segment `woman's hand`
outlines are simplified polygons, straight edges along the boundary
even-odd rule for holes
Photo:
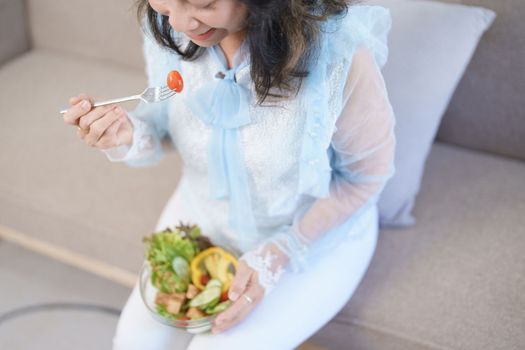
[[[244,253],[238,260],[237,268],[234,280],[229,290],[229,298],[235,302],[224,311],[218,315],[212,328],[212,333],[216,334],[225,330],[235,325],[245,318],[258,303],[276,286],[289,262],[289,257],[284,253],[274,244],[272,243],[260,246],[256,249]],[[249,296],[254,301],[250,303],[242,294]]]
[[[219,333],[232,327],[244,319],[264,297],[264,288],[259,284],[257,272],[246,264],[243,260],[239,260],[234,280],[229,290],[229,298],[235,302],[224,311],[218,315],[214,322],[212,329],[212,333],[215,334]],[[253,301],[251,304],[242,294],[249,296]]]
[[[96,107],[92,107],[94,99],[83,93],[68,100],[71,107],[63,116],[65,123],[77,126],[77,134],[84,142],[90,146],[102,149],[106,149],[126,144],[131,146],[133,133],[133,126],[127,115],[126,111],[120,106],[115,104]]]

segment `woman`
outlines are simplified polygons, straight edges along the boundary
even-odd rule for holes
[[[395,120],[380,70],[388,58],[387,35],[391,25],[390,13],[383,7],[354,5],[342,0],[138,0],[138,14],[144,29],[144,50],[149,86],[165,85],[167,73],[177,68],[186,81],[182,94],[157,104],[141,103],[130,113],[119,106],[92,107],[93,99],[85,93],[70,99],[71,108],[64,116],[65,123],[77,126],[77,134],[86,144],[103,150],[110,160],[125,162],[133,167],[153,165],[163,156],[167,138],[183,159],[183,174],[177,188],[164,209],[157,226],[158,230],[183,222],[197,223],[215,244],[227,246],[241,255],[235,279],[229,291],[232,306],[217,317],[211,333],[193,335],[158,323],[148,314],[135,287],[122,313],[114,340],[114,349],[291,349],[303,342],[332,319],[350,299],[370,263],[378,233],[377,200],[386,182],[394,174]]]

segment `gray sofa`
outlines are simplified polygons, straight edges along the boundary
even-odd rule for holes
[[[488,7],[498,12],[498,19],[483,38],[450,104],[430,153],[414,212],[418,224],[404,229],[382,228],[376,253],[364,279],[351,301],[332,321],[308,341],[329,349],[374,350],[473,349],[525,349],[525,237],[525,48],[525,3],[521,0],[466,0],[457,2]],[[146,84],[141,47],[141,38],[130,0],[106,1],[31,0],[23,1],[0,0],[0,225],[0,236],[34,247],[43,242],[112,269],[114,279],[131,286],[142,261],[142,236],[150,233],[165,202],[175,188],[180,174],[180,159],[177,154],[169,154],[158,167],[135,169],[109,162],[101,152],[90,149],[77,140],[74,129],[63,123],[58,111],[72,95],[84,91],[102,99],[140,92]]]

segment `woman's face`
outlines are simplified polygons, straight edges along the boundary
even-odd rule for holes
[[[151,7],[160,14],[169,17],[169,23],[176,32],[184,33],[196,44],[203,47],[209,47],[220,42],[225,38],[233,34],[238,33],[246,27],[247,7],[237,0],[148,0]]]

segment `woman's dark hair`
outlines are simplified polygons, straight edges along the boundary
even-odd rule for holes
[[[352,0],[237,0],[247,6],[248,11],[246,40],[248,41],[251,59],[251,77],[254,83],[259,105],[269,96],[283,98],[290,92],[298,93],[303,79],[308,75],[307,67],[315,57],[321,22],[335,15],[345,15]],[[147,0],[136,0],[137,16],[140,24],[146,15],[149,25],[148,29],[159,44],[173,50],[185,60],[195,60],[207,49],[190,42],[183,50],[174,38],[172,29],[168,17],[160,14],[153,10]],[[273,87],[287,94],[269,92]]]

